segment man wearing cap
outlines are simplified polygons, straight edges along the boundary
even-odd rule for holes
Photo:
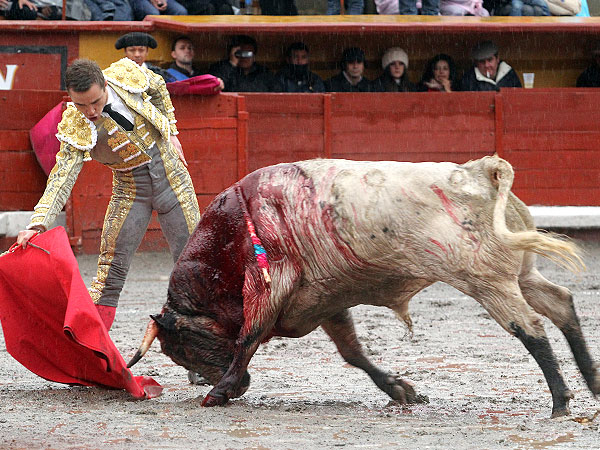
[[[56,136],[61,143],[55,166],[50,173],[44,194],[36,206],[27,229],[18,233],[17,243],[25,247],[33,236],[48,229],[62,209],[68,198],[84,162],[94,159],[113,170],[112,196],[106,214],[101,237],[97,273],[88,290],[107,328],[112,324],[121,291],[134,253],[141,242],[154,210],[158,213],[158,219],[175,261],[200,218],[196,195],[179,140],[173,107],[163,79],[130,59],[123,58],[102,71],[95,62],[83,59],[77,60],[65,72],[65,85],[72,100],[64,111]]]
[[[309,50],[307,45],[302,42],[295,42],[289,46],[286,52],[286,59],[287,63],[277,75],[282,88],[282,92],[306,93],[317,92],[325,92],[324,84],[321,78],[315,73],[310,71],[309,60]]]
[[[209,67],[209,73],[223,80],[225,92],[281,92],[281,87],[277,79],[266,67],[256,63],[257,43],[255,39],[246,35],[238,35],[232,37],[229,42],[227,48],[228,58],[214,64]]]
[[[576,86],[579,87],[600,87],[600,41],[597,42],[592,51],[593,60],[589,66],[581,73],[577,79]]]
[[[363,77],[365,65],[365,56],[364,51],[359,48],[354,47],[344,50],[341,63],[342,67],[342,71],[337,75],[329,79],[325,83],[325,88],[327,92],[372,92],[372,82]]]
[[[146,62],[148,56],[149,48],[153,49],[157,48],[157,41],[150,35],[143,32],[131,32],[119,37],[115,43],[115,47],[117,50],[124,49],[125,56],[133,61],[137,64],[146,68],[161,76],[166,82],[172,82],[176,79],[164,69]]]
[[[466,91],[496,91],[501,88],[514,87],[522,87],[520,80],[513,68],[505,62],[500,60],[498,56],[498,49],[492,41],[481,41],[474,46],[471,54],[474,61],[474,67],[465,73],[461,82],[461,90]]]

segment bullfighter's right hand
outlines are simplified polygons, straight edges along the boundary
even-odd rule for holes
[[[36,235],[42,231],[35,229],[31,229],[33,230],[22,230],[18,233],[17,240],[17,244],[22,246],[23,249],[25,249],[29,240]]]

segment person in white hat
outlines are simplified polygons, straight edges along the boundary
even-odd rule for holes
[[[415,85],[410,82],[408,75],[409,60],[406,52],[401,47],[392,47],[385,52],[382,58],[382,66],[384,73],[377,79],[373,83],[373,92],[412,92],[416,91]]]

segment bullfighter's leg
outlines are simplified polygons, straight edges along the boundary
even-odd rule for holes
[[[239,397],[247,390],[249,381],[245,376],[249,362],[261,343],[269,336],[283,306],[300,274],[292,265],[284,262],[271,265],[271,272],[272,284],[267,284],[257,265],[252,265],[246,269],[243,291],[244,303],[244,323],[237,339],[232,362],[222,378],[207,395],[203,401],[201,406],[216,406],[223,405],[231,398]]]
[[[600,378],[587,346],[574,305],[572,296],[568,289],[552,283],[544,278],[533,265],[534,255],[527,254],[523,270],[519,278],[519,284],[524,297],[536,312],[549,318],[561,331],[567,340],[580,370],[591,392],[595,395],[600,394]]]
[[[144,166],[129,172],[115,173],[113,183],[113,192],[106,214],[102,232],[98,262],[97,276],[91,283],[89,290],[95,304],[116,308],[119,298],[133,256],[143,237],[151,217],[152,211],[150,193],[151,188],[149,182],[147,171]]]
[[[553,403],[552,418],[570,414],[567,402],[572,398],[572,394],[566,384],[557,360],[552,350],[544,329],[542,319],[526,302],[517,284],[499,282],[498,284],[474,280],[467,290],[454,286],[476,299],[501,326],[514,336],[518,337],[539,365],[544,375],[552,395]]]
[[[387,373],[375,366],[366,356],[356,334],[351,314],[349,310],[344,310],[321,324],[325,332],[329,335],[336,345],[339,352],[346,362],[365,371],[379,388],[387,394],[393,399],[402,404],[415,403],[422,401],[423,397],[417,395],[413,387],[408,383],[400,378]]]

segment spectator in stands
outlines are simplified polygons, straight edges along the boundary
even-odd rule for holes
[[[261,15],[283,16],[288,15],[298,15],[298,11],[294,0],[260,0]]]
[[[457,81],[457,75],[456,66],[453,59],[449,55],[443,54],[438,54],[428,61],[417,90],[423,92],[451,92],[455,89],[455,85]]]
[[[232,5],[232,0],[178,0],[187,10],[189,15],[233,15],[234,11]]]
[[[132,8],[135,20],[143,20],[146,15],[187,15],[188,13],[187,9],[175,0],[129,0]]]
[[[595,46],[592,52],[593,60],[589,66],[584,70],[577,79],[576,86],[579,87],[600,87],[600,40]]]
[[[371,81],[363,77],[365,66],[365,55],[363,50],[359,48],[354,47],[344,50],[341,63],[342,71],[337,75],[329,79],[325,83],[325,89],[329,92],[372,92],[372,85]]]
[[[47,20],[61,20],[62,16],[62,0],[0,0],[0,14],[9,20],[35,20],[39,18]],[[67,3],[66,17],[73,20],[90,20],[91,15],[82,0],[74,0]]]
[[[91,13],[91,20],[96,21],[130,21],[134,20],[133,11],[128,0],[85,0],[85,3],[88,7]]]
[[[402,15],[439,15],[440,9],[440,0],[421,0],[421,9],[418,9],[417,0],[399,0],[399,14]]]
[[[290,45],[286,52],[286,59],[287,63],[277,75],[279,82],[282,87],[282,92],[303,92],[307,93],[314,92],[325,92],[325,87],[321,78],[315,73],[310,71],[309,62],[309,48],[302,42],[297,42]]]
[[[194,46],[190,38],[184,35],[177,36],[171,45],[171,56],[174,61],[166,71],[171,75],[178,81],[203,74],[193,66],[193,61],[195,54]]]
[[[232,38],[228,44],[227,49],[228,58],[221,61],[210,66],[209,73],[223,80],[224,84],[224,91],[229,92],[281,92],[281,87],[275,76],[265,67],[256,63],[255,60],[258,48],[256,40],[249,36],[243,35],[237,35]]]
[[[372,90],[375,92],[412,92],[416,91],[416,87],[409,81],[408,72],[409,61],[408,56],[402,48],[396,47],[392,47],[385,52],[382,58],[382,66],[384,73],[374,81]]]
[[[487,9],[484,8],[482,0],[440,0],[440,12],[442,15],[453,16],[472,16],[487,17],[490,15]]]
[[[500,60],[498,56],[498,49],[492,41],[481,41],[474,46],[471,53],[474,65],[470,70],[466,72],[461,82],[461,90],[466,91],[493,91],[498,90],[503,87],[522,87],[520,80],[513,68],[505,62]]]
[[[125,56],[140,65],[158,74],[167,82],[175,81],[175,78],[165,70],[159,67],[146,62],[146,59],[148,55],[148,48],[156,49],[157,45],[156,40],[149,34],[142,32],[131,32],[119,37],[115,43],[115,47],[117,50],[124,49]]]
[[[359,15],[363,14],[364,10],[364,0],[345,0],[344,4],[346,8],[346,13],[350,15]],[[339,15],[341,11],[341,4],[340,0],[328,0],[326,15]]]
[[[547,3],[545,0],[484,0],[484,7],[489,10],[492,15],[497,16],[547,16],[551,14]]]

